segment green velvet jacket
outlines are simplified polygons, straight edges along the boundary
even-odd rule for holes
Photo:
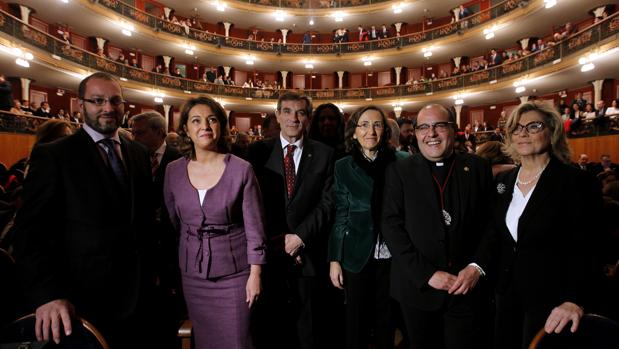
[[[336,212],[335,222],[330,235],[328,246],[328,253],[329,261],[339,261],[343,269],[356,273],[361,271],[373,253],[377,238],[372,217],[371,202],[374,180],[354,161],[353,156],[349,155],[335,162],[334,179],[334,192]],[[396,159],[408,157],[408,153],[396,151]]]

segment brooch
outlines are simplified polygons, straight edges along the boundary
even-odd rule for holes
[[[506,189],[506,188],[505,184],[501,183],[498,183],[497,186],[497,191],[500,195],[501,194],[505,193]]]

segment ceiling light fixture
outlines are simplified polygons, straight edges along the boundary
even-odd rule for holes
[[[517,88],[516,86],[515,92],[517,93],[521,93],[525,91],[526,91],[526,87],[524,86],[518,86]]]
[[[557,4],[557,0],[544,0],[545,8],[548,9],[549,9],[553,7]]]
[[[372,58],[368,56],[362,58],[363,64],[365,66],[371,66],[372,64]]]
[[[495,25],[494,24],[491,28],[487,28],[483,30],[483,35],[484,35],[486,40],[489,40],[495,37],[495,31],[499,28]]]
[[[132,34],[135,30],[135,29],[134,25],[125,21],[120,21],[119,24],[121,28],[121,33],[126,36],[132,36]]]
[[[581,68],[581,72],[587,72],[592,70],[596,67],[595,66],[592,62],[588,62],[590,63],[584,64]]]
[[[314,67],[312,63],[306,63],[305,66],[306,69],[313,69]]]
[[[334,12],[332,16],[334,17],[335,22],[342,22],[344,18],[344,13],[340,11],[336,11],[338,12]]]
[[[432,50],[434,49],[434,46],[429,46],[431,47],[423,48],[422,47],[423,56],[426,58],[428,58],[432,56],[433,54]]]
[[[314,25],[314,20],[312,19],[309,20],[309,25],[312,26]]]
[[[395,3],[397,4],[393,4],[392,7],[393,13],[396,14],[402,13],[403,9],[403,4],[401,3]]]
[[[215,1],[214,4],[218,12],[224,12],[227,7],[227,4],[225,2],[221,1]]]
[[[155,103],[163,103],[163,98],[161,97],[155,97],[154,100]]]
[[[284,11],[280,10],[276,10],[275,13],[275,17],[276,21],[281,22],[283,22],[285,17],[286,16]]]
[[[254,60],[253,56],[247,56],[245,62],[248,65],[254,65]]]

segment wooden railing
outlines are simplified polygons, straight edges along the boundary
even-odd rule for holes
[[[576,54],[601,43],[619,33],[619,13],[615,13],[604,20],[590,26],[554,45],[514,61],[474,72],[417,84],[377,87],[368,88],[304,90],[305,94],[316,100],[361,100],[385,98],[390,99],[428,95],[438,92],[462,90],[491,82],[498,82],[527,74],[535,69],[552,64],[557,60]],[[67,43],[51,35],[25,23],[5,12],[0,10],[0,30],[16,39],[34,46],[60,58],[68,60],[93,70],[105,71],[122,78],[142,83],[154,88],[163,88],[239,98],[275,101],[284,90],[247,88],[230,85],[221,85],[150,72],[123,64],[100,56]]]

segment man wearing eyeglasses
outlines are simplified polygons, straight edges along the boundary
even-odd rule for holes
[[[414,122],[414,127],[420,153],[392,164],[387,168],[384,193],[383,233],[393,257],[392,268],[391,295],[400,302],[410,347],[415,349],[436,348],[472,348],[480,324],[474,322],[477,318],[479,290],[478,282],[483,278],[488,262],[482,242],[489,210],[488,203],[491,197],[492,174],[489,164],[479,157],[469,154],[455,154],[454,147],[456,125],[454,114],[441,105],[432,104],[422,108]]]
[[[36,313],[35,333],[39,340],[62,341],[77,329],[70,322],[79,315],[93,323],[102,333],[113,348],[133,347],[138,338],[142,344],[146,336],[128,332],[134,329],[139,333],[141,324],[147,325],[139,316],[142,310],[147,308],[143,302],[152,280],[146,269],[154,264],[146,258],[151,246],[150,229],[153,223],[154,213],[151,207],[152,181],[148,154],[145,148],[119,134],[118,129],[124,113],[124,102],[120,85],[113,76],[101,72],[90,75],[79,84],[79,107],[85,122],[82,129],[58,142],[38,146],[32,151],[29,173],[25,180],[23,192],[23,206],[17,215],[15,227],[15,256],[24,292],[25,306]]]

